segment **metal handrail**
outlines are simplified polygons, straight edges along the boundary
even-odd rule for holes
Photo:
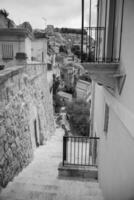
[[[99,137],[92,137],[74,136],[63,136],[63,166],[66,165],[70,165],[87,166],[96,166],[97,168],[97,155],[98,149]]]
[[[95,26],[91,27],[84,27],[84,30],[88,33],[83,36],[83,47],[82,58],[82,62],[96,62],[109,63],[113,62],[115,63],[119,62],[119,58],[112,54],[111,53],[109,58],[108,54],[105,52],[107,52],[106,43],[106,28],[104,27],[98,26]],[[114,48],[114,44],[113,46],[112,48]],[[85,50],[84,48],[85,45]],[[113,53],[113,49],[112,50]]]

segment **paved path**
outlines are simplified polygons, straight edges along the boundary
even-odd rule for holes
[[[58,179],[58,172],[57,168],[62,159],[62,138],[63,132],[61,129],[57,129],[55,134],[45,145],[38,148],[35,152],[35,156],[33,162],[26,168],[16,177],[14,178],[13,182],[9,183],[6,189],[4,189],[0,195],[0,200],[101,200],[103,199],[97,182],[92,182],[73,180],[64,180]]]

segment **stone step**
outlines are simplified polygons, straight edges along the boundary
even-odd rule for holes
[[[31,185],[30,188],[26,188],[26,186],[22,185],[21,186],[24,186],[24,188],[20,188],[20,185],[18,186],[17,186],[15,190],[11,189],[9,193],[7,192],[4,194],[2,194],[0,199],[3,200],[41,200],[70,200],[70,195],[72,200],[78,199],[76,200],[103,200],[103,198],[101,192],[98,188],[91,189],[89,190],[89,194],[79,194],[79,191],[78,193],[73,191],[69,191],[63,192],[58,190],[60,189],[56,186],[53,186],[49,185],[38,187],[36,185]],[[37,189],[38,188],[38,191]]]
[[[10,182],[6,188],[2,190],[2,192],[0,195],[0,200],[103,200],[103,198],[97,180],[89,180],[81,179],[77,177],[70,178],[66,177],[59,180],[58,173],[58,166],[62,159],[62,136],[58,132],[54,137],[44,145],[36,149],[34,156],[34,159],[31,164],[24,169],[18,176],[14,178],[13,182]]]
[[[71,195],[72,200],[76,199],[79,200],[103,200],[102,194],[100,189],[98,183],[94,182],[87,183],[85,182],[84,184],[78,181],[76,181],[76,187],[74,187],[74,185],[70,184],[73,182],[66,180],[66,182],[62,181],[57,182],[56,181],[57,185],[42,185],[38,184],[24,183],[16,182],[8,185],[8,186],[4,191],[3,189],[2,193],[0,197],[0,200],[26,200],[40,200],[41,198],[47,200],[47,199],[50,200],[50,199],[55,200],[66,200],[71,198],[69,198]],[[76,190],[79,186],[79,190],[77,192]],[[68,194],[68,190],[69,192],[69,197]],[[63,185],[64,182],[64,187]]]
[[[88,166],[82,167],[84,166],[70,165],[64,165],[64,167],[62,163],[60,163],[58,169],[59,173],[59,177],[74,177],[86,179],[93,179],[97,180],[98,178],[98,169],[95,167]]]
[[[56,193],[52,193],[37,191],[28,191],[27,193],[23,192],[25,193],[10,192],[10,195],[2,196],[0,198],[2,200],[53,200],[55,199],[57,194]]]
[[[58,191],[58,188],[60,188],[56,185],[47,185],[43,184],[45,185],[42,184],[42,185],[38,183],[39,184],[31,183],[33,184],[29,183],[26,183],[16,182],[12,184],[11,184],[6,188],[8,189],[3,190],[1,194],[1,195],[6,196],[8,193],[17,191],[17,193],[23,192],[34,191],[41,191],[39,192],[46,191],[53,192]]]

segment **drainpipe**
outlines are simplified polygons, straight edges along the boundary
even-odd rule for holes
[[[81,28],[81,62],[83,62],[83,43],[84,29],[84,0],[82,0],[82,15]]]
[[[93,137],[94,135],[94,111],[95,97],[95,83],[92,79],[92,89],[91,102],[90,116],[90,137]]]
[[[90,54],[91,46],[92,42],[91,41],[92,32],[91,25],[91,7],[92,3],[91,0],[89,2],[89,46],[88,44],[89,48],[88,46],[89,53],[88,51],[88,56],[90,59]]]

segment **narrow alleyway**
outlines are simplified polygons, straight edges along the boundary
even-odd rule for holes
[[[63,132],[61,129],[57,129],[55,134],[45,145],[38,148],[35,152],[35,156],[33,162],[26,168],[16,177],[14,178],[13,182],[9,183],[6,189],[4,189],[0,195],[0,200],[103,200],[102,195],[98,183],[94,181],[90,182],[91,181],[69,180],[71,179],[64,180],[58,178],[58,166],[62,159],[62,140]]]

